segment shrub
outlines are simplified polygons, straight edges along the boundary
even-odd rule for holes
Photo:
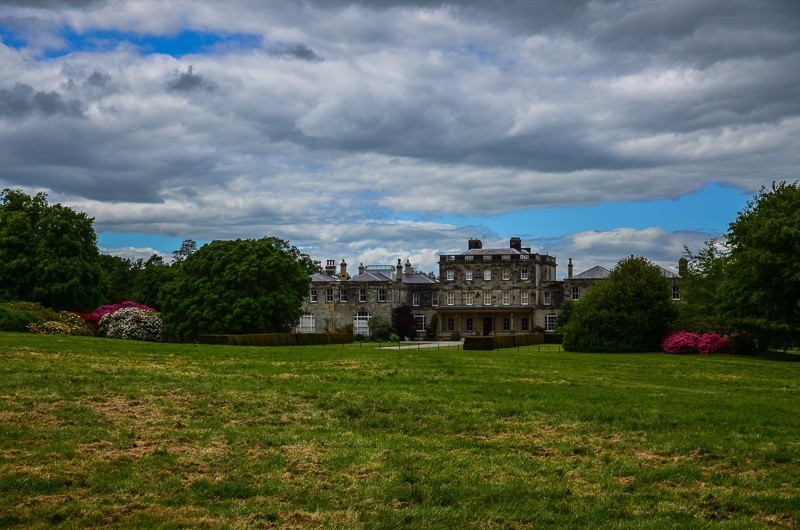
[[[709,354],[724,353],[731,351],[731,344],[730,340],[715,333],[707,333],[700,336],[697,345],[697,349],[699,353]]]
[[[750,354],[756,351],[757,347],[755,340],[749,335],[735,332],[729,335],[730,348],[732,353],[737,354]]]
[[[161,341],[163,329],[161,318],[157,312],[136,307],[124,307],[113,312],[106,313],[100,320],[99,329],[101,335],[111,338],[151,341]]]
[[[13,308],[6,304],[0,306],[0,331],[15,332],[26,332],[28,324],[36,323],[40,323],[44,320],[30,312]]]
[[[381,341],[385,342],[389,341],[393,331],[391,323],[379,315],[376,315],[371,318],[369,322],[370,338],[373,341]]]
[[[67,311],[60,311],[58,314],[58,321],[67,325],[70,329],[70,335],[83,336],[94,336],[94,329],[83,319],[81,315]]]
[[[27,326],[27,330],[31,333],[37,334],[60,335],[71,335],[72,330],[70,325],[62,322],[52,321],[48,321],[43,323],[32,323]]]
[[[697,334],[686,331],[676,331],[668,334],[662,341],[661,348],[665,353],[678,354],[683,354],[696,353],[698,350],[698,343],[701,337]]]
[[[449,339],[451,341],[460,341],[461,339],[461,334],[457,331],[455,331],[450,334]]]
[[[35,316],[38,322],[53,321],[59,321],[58,314],[54,311],[36,302],[15,301],[4,304],[13,309],[27,312]]]
[[[103,305],[94,310],[91,315],[99,322],[100,319],[107,314],[116,312],[124,308],[137,308],[146,311],[156,312],[156,309],[130,301],[124,301],[120,303],[114,304]]]

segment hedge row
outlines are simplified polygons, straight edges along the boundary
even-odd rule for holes
[[[464,338],[463,350],[492,350],[502,348],[543,344],[545,341],[545,335],[541,333],[531,333],[529,334],[507,335],[479,336],[471,336]]]
[[[290,346],[336,344],[345,344],[353,342],[353,335],[348,333],[337,333],[333,334],[319,333],[304,333],[300,334],[286,333],[272,333],[268,334],[241,334],[237,335],[217,334],[201,334],[198,341],[203,344],[247,346]]]

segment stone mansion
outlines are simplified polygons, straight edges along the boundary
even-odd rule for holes
[[[303,301],[303,314],[297,331],[304,333],[337,331],[352,325],[354,334],[369,335],[369,320],[377,315],[390,322],[393,309],[405,303],[412,309],[418,334],[431,330],[438,337],[447,338],[457,331],[460,335],[525,333],[537,330],[553,331],[560,307],[566,299],[576,300],[595,283],[609,274],[609,269],[597,266],[574,276],[571,257],[567,266],[567,279],[556,280],[556,257],[535,253],[523,246],[520,238],[512,237],[507,248],[484,249],[481,239],[471,239],[465,252],[458,254],[441,254],[439,261],[439,281],[413,271],[411,262],[388,265],[359,266],[357,275],[350,277],[344,259],[337,268],[335,260],[328,260],[324,272],[311,275],[310,293]],[[673,285],[673,299],[679,298],[676,273],[662,267],[662,272]]]

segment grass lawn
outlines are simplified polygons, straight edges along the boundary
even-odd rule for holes
[[[800,363],[797,355],[768,357],[568,354],[549,347],[483,352],[456,350],[380,350],[364,345],[276,348],[169,345],[101,339],[2,333],[0,337],[0,526],[247,527],[438,527],[467,528],[586,527],[796,527],[800,522]]]

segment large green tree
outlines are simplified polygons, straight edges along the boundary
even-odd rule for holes
[[[706,242],[704,247],[695,253],[686,246],[683,258],[685,266],[681,267],[679,284],[681,302],[677,304],[678,318],[675,324],[676,328],[697,332],[722,331],[722,326],[719,319],[718,309],[720,286],[724,278],[729,256],[728,249],[724,242],[716,239]]]
[[[302,300],[309,290],[309,276],[297,257],[270,238],[241,240],[215,241],[205,245],[185,259],[175,273],[175,278],[163,287],[158,301],[167,330],[180,340],[193,340],[203,333],[257,333],[286,331],[300,319]]]
[[[55,309],[89,310],[104,300],[106,288],[92,218],[59,204],[49,205],[43,191],[31,197],[20,190],[5,189],[0,197],[0,297],[38,302]]]
[[[615,266],[608,277],[598,282],[579,300],[573,303],[568,321],[563,326],[563,348],[568,351],[595,352],[636,352],[657,350],[660,342],[675,317],[675,310],[671,298],[671,288],[661,269],[642,257],[631,257],[622,260]]]
[[[141,268],[137,273],[134,284],[132,299],[140,303],[160,310],[159,296],[163,287],[175,278],[178,267],[167,264],[161,255],[154,254],[143,263]]]
[[[759,347],[796,345],[800,339],[800,221],[800,189],[798,182],[790,183],[782,182],[760,190],[729,226],[726,240],[731,251],[719,292],[719,311],[722,322],[728,329],[751,333],[759,339]]]

